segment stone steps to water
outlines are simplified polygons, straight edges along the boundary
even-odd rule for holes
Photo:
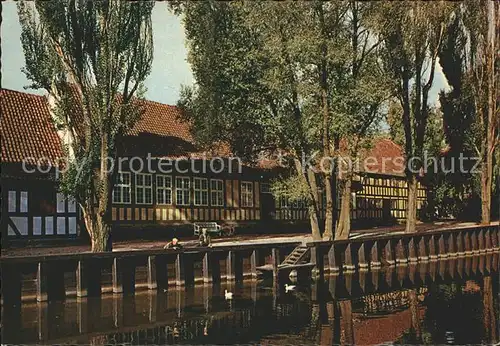
[[[305,263],[305,259],[308,254],[309,254],[310,250],[307,246],[301,244],[301,245],[297,246],[285,259],[281,264],[282,265],[293,265]]]

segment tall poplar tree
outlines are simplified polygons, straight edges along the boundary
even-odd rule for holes
[[[26,62],[25,73],[34,88],[44,88],[55,100],[54,116],[59,128],[64,130],[70,135],[69,148],[72,153],[69,170],[65,173],[63,181],[64,191],[74,197],[81,208],[86,228],[90,236],[93,252],[110,251],[112,182],[116,171],[112,162],[117,156],[117,147],[123,137],[142,113],[141,107],[134,100],[134,96],[140,94],[145,79],[150,72],[153,51],[151,17],[154,1],[134,2],[113,0],[105,1],[87,1],[67,0],[63,1],[48,1],[18,2],[18,12],[22,30],[21,38]]]
[[[406,213],[406,232],[414,232],[417,218],[417,192],[418,176],[422,166],[424,142],[429,114],[429,93],[434,81],[438,55],[443,42],[445,28],[449,20],[453,4],[449,4],[443,1],[427,2],[402,1],[390,3],[379,3],[379,17],[374,23],[384,42],[382,46],[383,58],[388,75],[394,82],[392,89],[402,108],[402,115],[401,124],[404,129],[404,145],[407,164],[406,174],[408,189],[408,193]]]
[[[490,224],[491,215],[494,154],[500,142],[500,114],[498,108],[498,100],[500,96],[500,61],[499,56],[500,26],[500,3],[493,1],[480,0],[482,1],[468,1],[464,3],[463,8],[465,12],[463,19],[463,27],[468,44],[463,53],[467,60],[467,68],[466,72],[472,89],[475,116],[474,123],[473,141],[475,149],[480,158],[481,174],[481,223]]]

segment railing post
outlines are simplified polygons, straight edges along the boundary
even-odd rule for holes
[[[76,272],[76,293],[77,297],[86,297],[88,294],[88,280],[87,269],[83,260],[79,260],[77,263]]]
[[[257,249],[253,249],[250,256],[251,276],[253,280],[257,279],[258,275],[257,272],[257,268],[259,264],[259,253]]]
[[[399,265],[406,265],[408,261],[407,257],[406,252],[405,246],[403,238],[399,238],[397,241],[396,248],[396,263]]]
[[[497,231],[494,229],[490,231],[491,241],[492,245],[492,249],[494,252],[499,250],[499,240],[497,236]]]
[[[478,238],[477,233],[476,231],[472,231],[471,238],[472,250],[472,254],[475,255],[479,254],[480,253],[479,248]]]
[[[414,263],[418,262],[418,258],[416,250],[416,244],[415,237],[413,236],[411,236],[408,243],[408,259],[410,263]]]
[[[344,257],[344,262],[343,267],[346,272],[350,272],[355,270],[355,265],[353,264],[352,253],[352,243],[348,242],[344,252],[345,256]]]
[[[418,261],[421,262],[426,262],[430,259],[429,258],[427,251],[428,245],[428,240],[429,238],[424,237],[426,236],[421,236],[419,240],[418,249]]]
[[[38,262],[37,271],[36,293],[37,301],[40,302],[47,301],[48,299],[48,266],[46,262]]]
[[[465,255],[464,244],[464,240],[463,233],[458,231],[456,239],[457,251],[457,255],[459,256],[463,256]]]
[[[436,246],[435,237],[436,236],[432,235],[429,238],[429,257],[431,261],[437,261],[438,257],[436,250]]]
[[[386,241],[385,248],[385,260],[389,265],[393,265],[396,263],[394,259],[391,243],[391,241],[390,239]]]
[[[481,228],[478,232],[478,247],[479,253],[485,253],[486,251],[485,247],[485,243],[484,230]]]
[[[236,277],[236,255],[234,251],[228,251],[228,253],[226,259],[226,277],[227,281],[235,281]]]
[[[212,279],[210,275],[210,254],[209,252],[205,252],[203,256],[202,268],[203,276],[203,281],[204,283],[208,283],[212,282]]]
[[[176,287],[180,287],[185,285],[185,260],[183,257],[183,253],[179,253],[176,255],[175,264],[175,269]]]
[[[335,272],[339,272],[340,269],[337,263],[336,257],[335,246],[336,245],[332,244],[329,249],[328,254],[328,259],[329,269],[330,273]]]
[[[446,247],[444,235],[442,232],[439,236],[438,234],[438,257],[444,259],[448,257],[448,254],[446,250]]]
[[[154,256],[148,256],[147,271],[148,289],[151,290],[155,290],[158,288],[157,281],[157,274],[156,257]]]
[[[373,269],[382,267],[381,266],[380,255],[379,248],[379,244],[377,240],[374,240],[372,244],[370,254],[370,267]]]
[[[472,250],[472,246],[470,234],[470,231],[465,231],[464,234],[465,256],[472,256],[473,252]]]
[[[362,270],[367,270],[369,266],[367,261],[366,258],[366,253],[365,242],[362,242],[358,250],[358,261],[359,269]]]
[[[123,272],[121,266],[120,260],[118,258],[114,258],[113,260],[112,269],[113,292],[113,293],[117,294],[123,292]]]
[[[454,232],[450,232],[448,238],[448,254],[450,257],[454,257],[458,256],[455,245],[456,245],[455,234]]]
[[[321,246],[322,245],[317,245],[316,244],[314,254],[315,252],[315,259],[316,269],[318,276],[320,280],[323,280],[324,276],[324,257],[323,250]]]
[[[485,248],[486,252],[492,252],[494,251],[492,243],[491,231],[490,228],[486,228],[484,232],[485,240]]]

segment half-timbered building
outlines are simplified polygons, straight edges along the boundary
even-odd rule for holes
[[[117,233],[122,229],[137,230],[139,237],[141,229],[152,228],[163,230],[167,237],[197,221],[216,221],[230,227],[257,227],[264,231],[276,231],[284,223],[307,227],[308,217],[306,204],[300,201],[290,202],[284,199],[274,199],[270,189],[270,184],[278,168],[270,164],[249,166],[232,157],[225,145],[216,145],[208,151],[202,151],[196,144],[177,107],[144,100],[144,114],[120,144],[120,160],[112,198],[112,220]],[[34,238],[75,237],[83,230],[75,203],[58,192],[57,173],[49,166],[42,172],[32,173],[32,165],[43,166],[44,160],[55,162],[64,155],[64,133],[56,129],[51,117],[50,107],[46,97],[2,89],[0,100],[2,115],[0,126],[2,141],[2,236],[10,238]],[[404,176],[389,165],[375,166],[361,168],[356,174],[352,202],[353,223],[363,225],[401,221],[405,218],[406,186]],[[377,140],[369,155],[379,158],[402,156],[401,148],[388,139]],[[425,200],[425,190],[420,187],[420,205]]]
[[[46,97],[9,90],[3,88],[0,92],[0,109],[1,117],[0,124],[1,146],[1,222],[2,238],[21,238],[25,239],[58,238],[76,237],[79,232],[78,228],[77,206],[73,200],[65,198],[63,194],[58,192],[56,171],[53,164],[60,158],[64,157],[64,152],[60,138],[52,120]]]

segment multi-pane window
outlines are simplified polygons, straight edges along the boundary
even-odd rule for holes
[[[241,182],[241,206],[244,207],[253,207],[253,183],[251,182]]]
[[[136,189],[135,187],[136,195],[136,204],[152,204],[152,175],[150,174],[140,173],[142,174],[136,174]]]
[[[271,192],[270,183],[261,183],[261,193],[267,193],[269,194],[273,192]]]
[[[171,176],[163,175],[157,175],[156,178],[156,188],[157,204],[172,204],[172,180]]]
[[[199,206],[203,206],[208,205],[208,180],[205,178],[194,178],[194,205]]]
[[[223,180],[216,179],[212,179],[210,180],[211,188],[211,205],[214,206],[223,206],[224,204],[223,184]]]
[[[189,205],[190,203],[190,178],[188,177],[176,177],[176,204],[179,205]]]
[[[127,204],[131,203],[131,176],[129,172],[119,172],[117,175],[115,185],[114,183],[112,197],[113,203],[122,203]]]

